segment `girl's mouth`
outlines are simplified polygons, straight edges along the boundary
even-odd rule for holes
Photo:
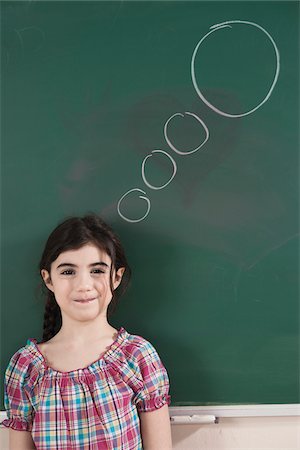
[[[90,299],[81,299],[75,300],[75,302],[82,303],[90,303],[96,299],[94,298]]]

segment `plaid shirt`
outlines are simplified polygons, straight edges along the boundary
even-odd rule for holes
[[[29,338],[25,346],[21,348],[11,357],[5,373],[4,403],[8,418],[2,421],[2,425],[18,430],[30,431],[37,450],[142,450],[142,441],[140,431],[140,421],[138,412],[155,410],[170,402],[168,374],[157,352],[151,343],[140,336],[130,334],[121,326],[115,340],[105,353],[96,361],[84,368],[68,372],[60,372],[49,367],[45,359],[37,346],[37,339]]]

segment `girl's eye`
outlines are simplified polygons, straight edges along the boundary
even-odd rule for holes
[[[93,269],[92,272],[93,273],[97,274],[104,273],[105,273],[103,270],[99,269]]]
[[[64,275],[71,275],[75,273],[73,269],[68,269],[64,270],[61,274]]]
[[[73,275],[75,274],[75,270],[73,269],[66,269],[60,273],[62,274],[60,275]],[[106,272],[100,269],[101,268],[97,269],[99,268],[95,268],[93,269],[92,269],[91,273],[94,274],[103,274]]]

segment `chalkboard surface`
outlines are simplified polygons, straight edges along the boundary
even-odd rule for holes
[[[1,298],[2,310],[1,377],[12,354],[32,337],[42,340],[43,300],[39,295],[38,261],[47,235],[65,216],[97,212],[115,228],[124,244],[133,272],[132,285],[110,322],[115,327],[124,326],[130,333],[142,335],[154,344],[170,374],[172,405],[299,403],[299,195],[298,191],[299,51],[299,3],[286,1],[248,2],[35,2],[2,2],[1,6],[2,26],[2,228]]]

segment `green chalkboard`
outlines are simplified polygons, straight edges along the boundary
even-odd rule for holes
[[[299,105],[299,3],[286,1],[246,2],[170,2],[101,2],[1,1],[2,144],[1,303],[2,309],[1,377],[11,355],[31,337],[42,340],[43,302],[39,294],[38,263],[45,239],[56,224],[66,216],[96,211],[115,228],[124,244],[133,273],[131,286],[110,323],[115,327],[124,326],[130,333],[142,335],[154,344],[170,374],[172,405],[299,403],[299,195],[298,191]]]

